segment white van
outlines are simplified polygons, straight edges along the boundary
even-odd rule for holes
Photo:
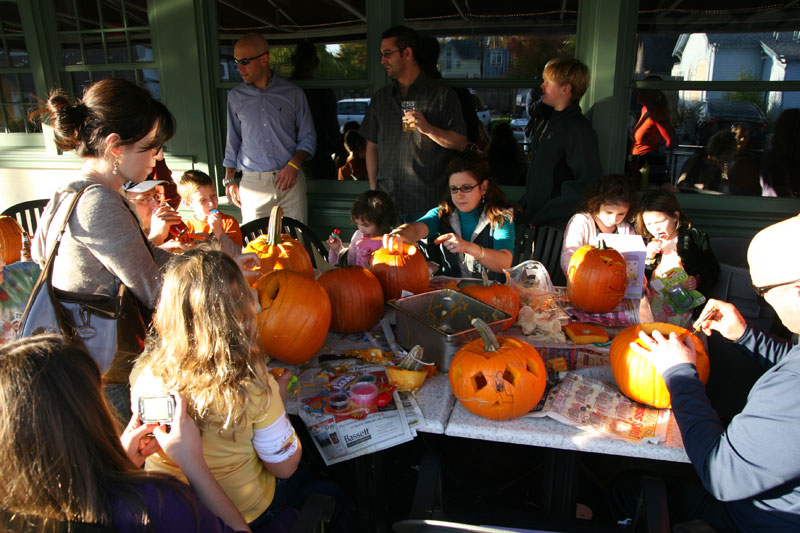
[[[340,131],[343,131],[343,127],[347,122],[354,121],[360,125],[369,106],[371,99],[369,98],[350,98],[337,101],[337,114]]]

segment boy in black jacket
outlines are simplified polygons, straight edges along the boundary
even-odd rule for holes
[[[578,102],[585,92],[589,81],[589,71],[585,64],[576,59],[555,59],[548,62],[544,68],[542,88],[542,102],[554,109],[549,119],[541,123],[534,133],[531,148],[533,154],[526,177],[526,192],[520,202],[524,210],[522,222],[537,226],[546,224],[564,228],[567,221],[574,213],[588,186],[602,175],[597,136],[587,119],[582,114]]]

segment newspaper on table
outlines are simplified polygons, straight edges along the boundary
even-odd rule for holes
[[[299,376],[297,386],[298,414],[308,429],[316,446],[327,465],[336,463],[403,443],[416,437],[416,428],[423,419],[421,411],[412,395],[392,391],[392,401],[380,408],[373,402],[368,405],[356,404],[347,392],[366,376],[373,376],[368,381],[375,384],[379,393],[390,390],[384,366],[371,365],[355,359],[339,359],[324,363],[319,367],[305,369]],[[337,404],[331,398],[337,398],[343,401]]]
[[[618,389],[602,379],[577,372],[566,372],[558,384],[551,388],[547,394],[543,409],[529,413],[525,417],[541,417],[548,416],[563,423],[588,431],[631,442],[646,442],[655,444],[666,441],[667,429],[670,417],[670,409],[656,409],[637,403],[624,396]]]

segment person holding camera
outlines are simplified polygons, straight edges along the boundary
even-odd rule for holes
[[[102,392],[100,371],[96,363],[81,349],[65,344],[57,335],[26,337],[0,347],[0,411],[4,416],[0,428],[0,491],[3,495],[0,531],[59,530],[77,524],[89,524],[120,532],[148,530],[155,532],[188,531],[249,531],[244,519],[213,477],[203,457],[199,430],[186,411],[186,402],[179,393],[172,396],[175,408],[169,432],[164,425],[142,423],[135,413],[122,436],[118,438],[114,420]],[[191,488],[170,476],[140,470],[145,456],[159,447],[180,465]]]

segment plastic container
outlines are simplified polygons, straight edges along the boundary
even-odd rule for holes
[[[328,396],[327,400],[329,408],[333,411],[342,411],[346,409],[348,405],[350,400],[350,396],[345,392],[337,392]]]
[[[371,374],[364,374],[360,376],[359,376],[357,380],[357,383],[367,383],[376,384],[377,382],[377,377]]]
[[[375,400],[378,394],[378,390],[376,385],[372,383],[361,382],[353,385],[349,391],[351,400],[356,404],[361,405],[371,405],[375,403]]]

